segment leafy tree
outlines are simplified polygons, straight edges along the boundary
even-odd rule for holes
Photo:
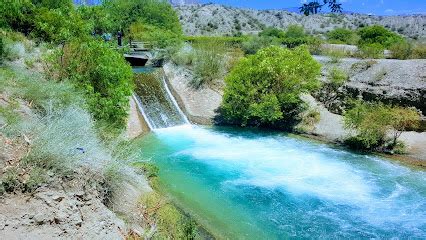
[[[381,103],[370,103],[359,101],[355,101],[352,108],[345,113],[344,118],[345,126],[350,129],[355,129],[357,134],[355,137],[351,137],[348,141],[352,147],[370,150],[377,150],[381,151],[390,150],[397,146],[397,141],[403,131],[418,127],[420,116],[418,112],[409,108],[395,107]],[[392,138],[388,138],[388,134],[391,134]]]
[[[153,25],[146,24],[141,22],[136,22],[131,24],[129,28],[129,35],[131,39],[135,40],[144,41],[148,41],[152,43],[156,47],[161,48],[165,48],[171,46],[178,46],[181,42],[182,36],[171,30],[157,27]]]
[[[90,26],[87,22],[82,19],[80,14],[73,9],[49,9],[44,7],[37,10],[37,14],[35,16],[35,27],[31,34],[48,42],[61,43],[71,40],[73,38],[83,38],[89,36],[90,30]]]
[[[0,1],[0,28],[10,28],[17,31],[21,32],[27,35],[30,33],[34,26],[34,19],[35,7],[30,0],[24,0],[20,1]]]
[[[44,7],[50,9],[58,9],[60,8],[65,9],[69,9],[73,8],[73,1],[71,0],[31,0],[33,4],[37,7]]]
[[[333,12],[342,12],[342,4],[337,2],[337,0],[321,0],[323,1],[314,0],[304,4],[299,8],[300,12],[305,14],[307,16],[311,14],[315,14],[319,13],[324,6],[328,6],[332,13]]]
[[[128,98],[131,94],[133,89],[132,70],[130,66],[124,59],[121,54],[110,48],[109,45],[101,41],[91,40],[84,42],[78,40],[74,40],[66,44],[62,50],[52,59],[53,66],[51,67],[57,72],[51,75],[62,79],[68,79],[85,92],[90,111],[96,119],[109,123],[120,128],[125,126],[128,108]]]
[[[113,31],[114,24],[110,13],[103,5],[97,6],[90,6],[82,5],[77,8],[78,13],[80,14],[82,19],[87,22],[90,23],[92,32],[101,35],[102,33],[109,32]]]
[[[276,46],[272,46],[261,50],[255,54],[242,59],[232,70],[225,80],[226,84],[223,100],[219,111],[219,115],[216,120],[220,123],[232,124],[244,126],[248,125],[265,126],[286,129],[291,129],[298,120],[298,115],[303,108],[303,103],[300,99],[301,93],[310,91],[319,87],[319,82],[317,78],[320,73],[320,64],[315,61],[305,47],[299,47],[292,50],[286,49]]]
[[[168,1],[160,0],[106,0],[104,4],[105,7],[110,14],[114,23],[114,30],[117,31],[122,29],[125,30],[133,23],[138,21],[146,24],[171,31],[177,34],[182,34],[182,29],[177,14]]]

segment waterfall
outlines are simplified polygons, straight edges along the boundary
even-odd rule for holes
[[[135,74],[136,89],[133,97],[136,102],[141,113],[145,119],[148,125],[151,130],[171,127],[181,125],[189,124],[188,119],[180,108],[166,83],[166,76],[162,70],[158,70],[150,73]]]

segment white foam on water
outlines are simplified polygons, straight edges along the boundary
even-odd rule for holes
[[[239,138],[233,138],[204,129],[190,126],[163,129],[160,134],[184,135],[194,141],[194,145],[190,148],[182,151],[181,154],[188,154],[201,161],[218,166],[223,165],[232,170],[238,169],[242,174],[241,178],[233,181],[233,184],[244,184],[270,188],[282,188],[295,194],[309,194],[335,201],[351,202],[355,201],[366,202],[371,196],[371,189],[362,177],[353,172],[350,166],[332,159],[323,159],[321,153],[309,152],[303,152],[303,149],[297,149],[297,141],[293,140],[285,142],[272,138],[251,139]]]
[[[347,157],[355,157],[350,153],[332,149],[328,147],[286,137],[261,137],[253,138],[237,137],[189,125],[157,130],[156,134],[166,142],[178,139],[192,141],[190,145],[181,150],[179,154],[190,156],[194,159],[226,171],[240,173],[238,179],[229,180],[222,184],[246,185],[288,192],[295,196],[309,195],[334,204],[344,204],[358,209],[356,215],[375,225],[383,225],[387,223],[399,223],[406,227],[420,228],[426,225],[425,200],[413,190],[401,185],[395,184],[395,190],[386,196],[380,196],[381,188],[368,171],[357,168],[343,159]],[[393,173],[410,171],[401,166],[385,163],[386,171]],[[403,197],[408,195],[420,200],[417,205],[410,202],[405,207]],[[360,161],[370,161],[369,157],[359,156]],[[375,173],[377,178],[386,178],[389,176],[381,176]],[[374,161],[382,161],[375,158]]]

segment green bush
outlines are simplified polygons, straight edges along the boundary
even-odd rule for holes
[[[87,102],[94,117],[98,120],[107,122],[120,128],[125,126],[128,113],[128,97],[132,94],[133,84],[132,77],[133,75],[131,67],[124,59],[122,55],[109,47],[106,43],[100,41],[93,40],[81,43],[76,41],[66,44],[57,57],[52,59],[54,68],[58,72],[51,75],[57,76],[61,79],[68,79],[86,93]]]
[[[181,213],[175,206],[166,199],[157,193],[153,192],[145,195],[140,201],[142,206],[142,215],[146,217],[146,221],[147,227],[151,227],[156,226],[157,230],[152,237],[147,237],[154,239],[196,239],[198,232],[198,228],[196,224],[193,220],[186,216]]]
[[[129,28],[129,35],[132,40],[144,41],[149,42],[153,45],[153,47],[159,48],[176,47],[180,45],[182,41],[182,35],[178,34],[173,31],[167,29],[163,29],[155,26],[146,24],[140,22],[136,22],[131,24]]]
[[[269,28],[266,28],[258,34],[258,36],[263,37],[281,38],[284,38],[286,33],[282,30],[275,28],[271,27],[267,27]]]
[[[102,5],[96,6],[92,6],[82,5],[77,8],[78,13],[84,21],[90,25],[91,31],[89,32],[93,33],[101,35],[101,34],[114,31],[114,23],[111,16],[110,12]]]
[[[170,31],[181,36],[182,32],[182,28],[177,14],[169,2],[161,0],[108,0],[110,1],[105,1],[103,5],[111,17],[114,31],[117,31],[123,29],[125,32],[132,23],[139,22],[156,27],[161,29]]]
[[[31,32],[34,27],[34,16],[36,8],[35,7],[30,0],[21,0],[19,1],[0,1],[0,28],[10,28],[17,31],[21,32],[27,35]]]
[[[194,57],[193,66],[194,78],[190,82],[191,86],[195,88],[199,88],[206,84],[210,84],[214,80],[220,78],[224,74],[226,69],[225,60],[226,46],[222,43],[214,41],[207,41],[203,42],[194,43],[193,46],[195,55]]]
[[[295,39],[302,38],[304,38],[308,35],[305,33],[305,29],[301,26],[297,25],[289,25],[284,35],[284,38]]]
[[[423,44],[419,43],[413,46],[412,54],[411,58],[418,59],[426,59],[426,44]]]
[[[337,89],[345,84],[349,79],[349,77],[347,73],[340,69],[335,67],[333,67],[329,72],[328,78],[328,82],[332,87],[333,89]]]
[[[71,40],[73,38],[79,39],[81,42],[83,37],[84,38],[88,36],[90,32],[90,25],[81,18],[80,14],[72,8],[68,8],[64,9],[60,8],[56,9],[41,8],[37,10],[35,18],[35,27],[32,33],[33,36],[40,38],[45,41],[55,43],[60,43]]]
[[[273,45],[279,45],[280,41],[276,38],[275,38],[268,36],[253,36],[248,39],[248,40],[243,42],[242,45],[242,50],[247,54],[254,54],[259,50],[266,47]]]
[[[358,33],[360,36],[359,46],[374,44],[378,44],[383,46],[383,48],[388,48],[393,44],[399,42],[403,42],[404,38],[397,34],[393,32],[388,30],[382,26],[376,25],[372,25],[374,26],[370,26],[359,29]]]
[[[249,125],[266,126],[287,129],[291,129],[297,120],[297,116],[303,108],[303,104],[299,97],[301,93],[310,91],[319,87],[319,82],[317,78],[320,72],[320,65],[312,57],[306,48],[302,47],[295,48],[294,50],[285,49],[280,47],[273,46],[261,50],[256,54],[242,59],[232,70],[225,80],[226,83],[223,100],[219,112],[220,115],[215,119],[218,123],[239,125],[244,126]]]
[[[360,57],[365,58],[379,59],[384,57],[384,46],[378,43],[370,43],[372,44],[367,44],[361,45],[360,50],[359,48],[360,53]]]
[[[219,42],[228,46],[237,47],[241,45],[244,42],[248,40],[247,36],[234,37],[226,36],[186,36],[185,35],[184,40],[191,43],[208,42]]]
[[[341,60],[343,58],[349,55],[343,50],[341,49],[335,49],[329,48],[331,49],[322,50],[322,54],[323,54],[330,57],[330,62],[336,64],[334,63],[339,63]]]
[[[398,139],[402,133],[404,131],[417,128],[421,117],[417,111],[409,108],[397,107],[387,105],[380,103],[370,103],[359,101],[353,102],[353,107],[346,112],[344,116],[344,120],[346,128],[351,129],[355,129],[356,135],[347,140],[348,145],[355,148],[361,149],[381,151],[392,151],[398,144]],[[388,137],[389,132],[393,137]]]
[[[329,42],[334,43],[341,44],[341,43],[345,44],[349,44],[354,45],[358,43],[359,37],[355,32],[349,29],[341,28],[337,28],[327,33],[327,37],[329,41]]]
[[[175,52],[172,56],[171,59],[175,64],[183,66],[190,66],[194,63],[195,55],[194,51],[191,49],[185,48],[181,48],[180,50]]]
[[[401,42],[398,42],[391,45],[389,50],[391,51],[392,57],[392,58],[405,60],[406,59],[410,58],[412,54],[412,45],[409,43],[405,41]]]

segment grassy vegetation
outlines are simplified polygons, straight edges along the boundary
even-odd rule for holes
[[[2,176],[1,184],[6,192],[14,192],[18,191],[27,192],[33,191],[48,180],[48,172],[58,177],[72,176],[74,169],[78,166],[86,166],[94,172],[98,172],[99,182],[109,182],[111,187],[118,178],[111,178],[112,166],[120,166],[113,171],[117,177],[125,164],[125,159],[118,159],[111,155],[111,151],[99,137],[91,115],[86,109],[84,95],[69,82],[55,82],[46,80],[39,75],[30,73],[22,69],[13,70],[2,67],[0,71],[1,84],[0,93],[8,95],[9,106],[1,108],[0,117],[6,119],[6,124],[0,130],[1,135],[13,141],[19,141],[24,136],[25,142],[21,141],[24,147],[25,153],[19,164],[11,166]],[[28,105],[36,110],[22,112],[26,105]]]
[[[344,44],[355,45],[357,44],[360,38],[358,34],[354,31],[349,29],[341,28],[337,28],[327,33],[327,37],[330,43],[340,44]]]
[[[196,239],[197,235],[197,229],[198,227],[194,221],[187,216],[183,214],[167,199],[156,192],[152,192],[152,193],[142,197],[140,201],[141,205],[141,213],[145,221],[146,228],[156,228],[156,230],[151,236],[144,236],[152,239]]]
[[[130,66],[119,53],[110,48],[107,44],[94,40],[84,42],[73,41],[65,45],[59,50],[49,57],[48,70],[48,77],[57,81],[68,79],[80,89],[85,92],[88,105],[95,119],[106,122],[118,128],[124,128],[128,113],[128,98],[131,94],[133,89],[133,74]]]
[[[197,41],[175,53],[172,57],[172,61],[176,64],[190,68],[193,72],[194,77],[190,80],[190,84],[193,88],[197,89],[210,84],[214,81],[224,76],[227,70],[233,62],[235,57],[236,57],[235,50],[232,45],[228,45],[227,42],[220,41],[216,41],[214,37],[208,40]]]
[[[371,103],[359,101],[352,102],[352,106],[344,115],[345,126],[349,129],[355,129],[355,135],[348,138],[346,142],[349,146],[356,149],[380,151],[383,152],[394,152],[395,150],[399,153],[403,152],[402,144],[398,140],[404,130],[415,129],[419,126],[420,114],[414,109],[387,105],[380,103]]]

